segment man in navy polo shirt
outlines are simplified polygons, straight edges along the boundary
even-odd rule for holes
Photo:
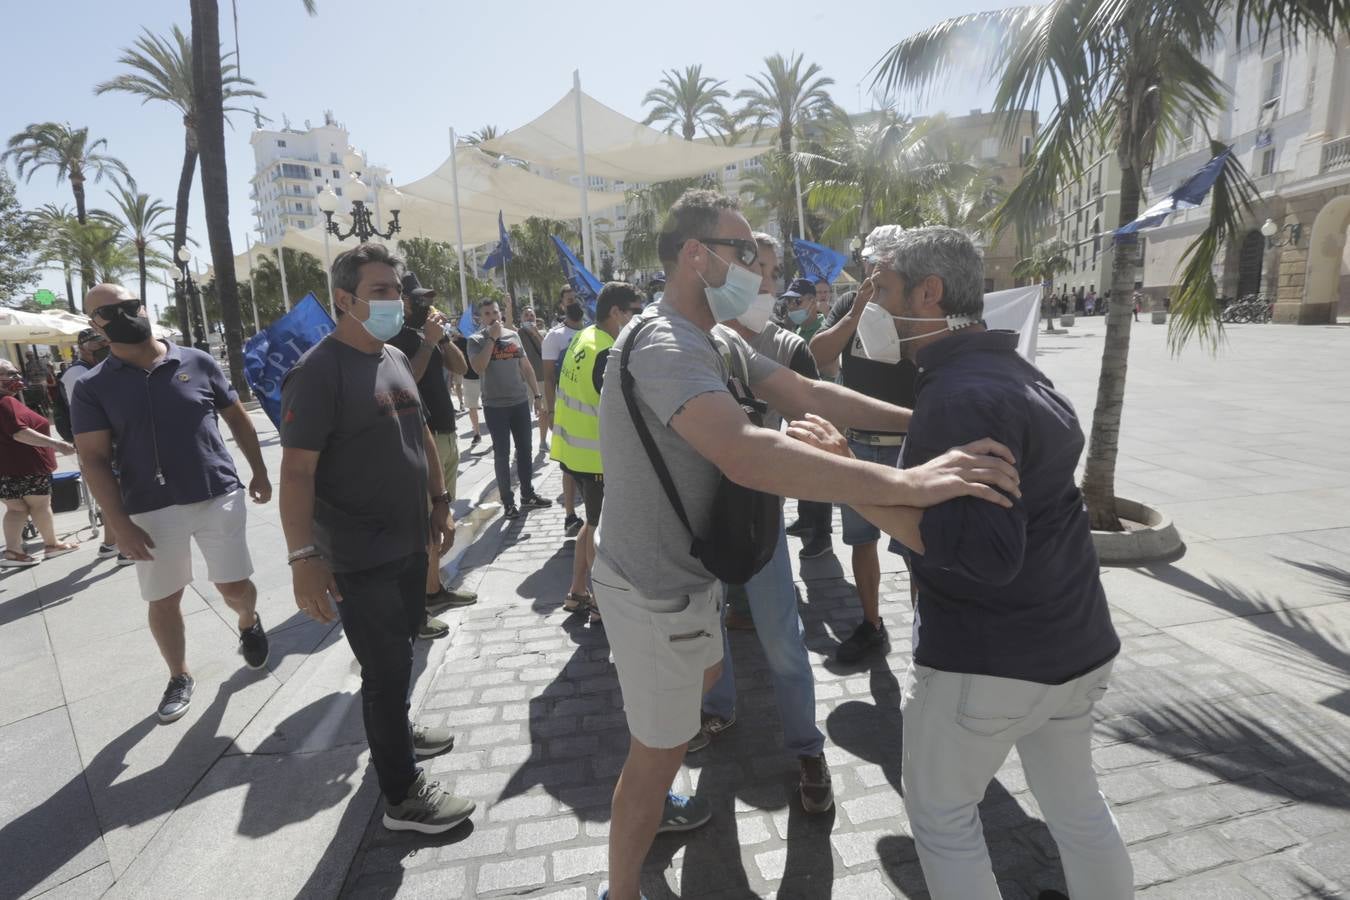
[[[958,498],[926,509],[859,507],[860,513],[905,545],[917,594],[913,661],[905,688],[902,779],[905,803],[930,895],[937,900],[990,900],[1000,897],[976,807],[1013,746],[1056,843],[1071,896],[1119,900],[1133,896],[1132,866],[1114,818],[1099,790],[1091,759],[1092,710],[1105,691],[1120,644],[1111,622],[1083,498],[1073,476],[1085,442],[1075,411],[1044,374],[1017,354],[1018,333],[988,330],[983,322],[983,262],[969,238],[956,229],[932,226],[899,234],[876,258],[875,303],[895,324],[890,346],[917,365],[917,398],[901,458],[902,468],[921,466],[953,446],[988,435],[1014,452],[1021,492],[1010,507]],[[1064,896],[1047,890],[1041,898]]]
[[[206,353],[153,338],[143,302],[121,285],[99,284],[87,293],[83,305],[94,329],[108,338],[112,352],[101,365],[76,384],[71,401],[73,431],[85,478],[117,536],[119,551],[135,561],[141,594],[149,607],[149,626],[172,677],[157,710],[161,722],[175,721],[187,712],[195,684],[186,663],[184,624],[180,606],[183,591],[193,578],[189,538],[195,539],[207,565],[207,575],[238,618],[241,651],[249,668],[261,669],[268,659],[268,641],[256,608],[257,590],[250,579],[253,569],[246,541],[245,493],[216,422],[223,417],[252,470],[248,493],[257,504],[269,501],[272,490],[253,423],[217,363]]]

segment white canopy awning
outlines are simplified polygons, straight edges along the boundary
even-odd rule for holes
[[[481,145],[484,149],[529,161],[540,166],[571,174],[579,174],[577,121],[579,104],[586,174],[623,180],[629,183],[655,182],[721,171],[724,166],[765,153],[765,147],[723,147],[687,141],[650,128],[610,108],[575,88],[539,117]]]

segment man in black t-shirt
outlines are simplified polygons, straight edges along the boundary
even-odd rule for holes
[[[822,372],[827,373],[839,368],[842,385],[863,394],[910,410],[914,406],[917,371],[911,361],[883,362],[865,357],[857,332],[865,308],[873,298],[874,287],[870,278],[874,267],[868,261],[902,233],[899,226],[879,226],[868,237],[862,254],[868,277],[858,291],[846,293],[836,301],[809,346]],[[841,506],[844,543],[852,547],[852,566],[864,620],[837,649],[837,659],[843,663],[857,662],[873,650],[884,650],[888,637],[879,609],[880,566],[877,547],[881,531],[848,506]],[[905,435],[849,429],[845,435],[856,458],[896,467]]]
[[[435,291],[421,286],[416,274],[409,272],[402,278],[402,293],[404,308],[404,328],[387,343],[403,351],[411,365],[427,420],[438,450],[446,493],[454,499],[459,454],[457,443],[454,405],[445,376],[446,371],[462,375],[468,369],[464,356],[443,336],[447,318],[434,308]],[[429,550],[426,584],[426,606],[437,609],[455,606],[466,606],[476,602],[477,596],[471,592],[447,589],[441,584],[439,557],[434,549]],[[425,640],[448,635],[449,625],[428,615],[417,634]]]

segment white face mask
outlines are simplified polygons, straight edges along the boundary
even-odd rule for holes
[[[760,293],[754,300],[749,309],[736,318],[741,324],[752,331],[758,333],[764,330],[769,322],[776,299],[772,294]]]
[[[718,286],[709,285],[702,275],[698,276],[705,286],[705,296],[715,321],[721,322],[737,318],[746,312],[754,302],[762,280],[760,276],[741,266],[729,262],[705,247],[710,255],[728,269],[727,276],[723,284]]]
[[[979,323],[980,320],[967,316],[927,317],[910,317],[894,316],[874,302],[869,302],[864,308],[857,330],[858,345],[861,352],[857,354],[863,358],[884,363],[898,363],[901,359],[901,344],[922,339],[938,333],[955,330]],[[893,321],[911,321],[920,322],[943,321],[947,323],[947,327],[940,330],[906,338],[900,338]]]

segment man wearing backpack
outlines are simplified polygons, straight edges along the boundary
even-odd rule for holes
[[[690,552],[691,536],[716,543],[744,543],[745,535],[718,535],[711,513],[716,495],[730,483],[754,491],[811,500],[921,508],[969,494],[1006,507],[1017,493],[1017,476],[1004,447],[982,439],[906,471],[834,456],[751,422],[730,388],[748,388],[774,409],[795,417],[819,412],[836,426],[905,431],[910,412],[823,381],[811,381],[754,352],[737,334],[728,337],[745,361],[746,386],[730,385],[727,365],[709,334],[716,323],[744,315],[759,294],[758,246],[734,199],[710,190],[690,190],[672,208],[658,237],[658,252],[668,279],[665,295],[624,328],[611,351],[620,363],[606,368],[600,406],[600,439],[609,497],[599,536],[593,582],[617,669],[630,731],[630,749],[614,793],[609,844],[610,888],[614,900],[638,900],[641,864],[658,830],[685,830],[704,824],[711,815],[707,802],[670,793],[690,737],[700,729],[700,698],[718,677],[722,657],[719,577]],[[653,471],[657,453],[686,515],[687,529]],[[641,432],[647,431],[655,454],[649,456]],[[758,557],[764,547],[745,548]]]

